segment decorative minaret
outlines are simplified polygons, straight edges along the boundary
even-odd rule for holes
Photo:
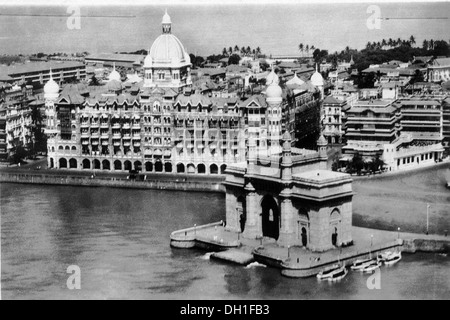
[[[322,133],[321,133],[317,142],[318,151],[320,160],[321,161],[320,166],[321,169],[326,170],[327,168],[328,157],[327,152],[327,145],[328,145],[327,141],[323,135]]]
[[[167,8],[166,10],[162,20],[162,30],[163,34],[170,34],[171,32],[171,19],[167,12]]]
[[[50,68],[50,77],[49,81],[45,84],[44,89],[45,111],[47,120],[46,124],[45,133],[47,135],[48,157],[48,167],[51,168],[50,158],[54,159],[56,148],[56,137],[58,133],[56,121],[57,119],[55,104],[59,96],[59,86],[53,79],[52,75],[52,71]]]
[[[321,101],[324,97],[324,80],[322,76],[318,71],[318,65],[316,62],[316,69],[315,73],[311,76],[311,82],[313,86],[317,87],[320,92],[320,99]]]
[[[256,146],[256,142],[254,137],[250,135],[248,140],[248,144],[247,163],[247,174],[254,174],[255,172],[257,162],[258,152]]]
[[[268,105],[267,109],[268,131],[268,156],[281,154],[282,150],[280,142],[281,141],[282,119],[282,90],[279,84],[279,79],[273,69],[267,77],[266,82],[268,86],[266,90],[266,101]]]
[[[282,160],[281,163],[281,177],[283,182],[290,182],[292,178],[292,166],[293,164],[291,154],[291,137],[290,133],[286,130],[283,136]]]

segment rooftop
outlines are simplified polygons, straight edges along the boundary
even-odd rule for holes
[[[46,62],[31,62],[24,64],[17,64],[9,66],[0,66],[0,80],[5,77],[8,76],[34,72],[47,72],[51,69],[55,72],[61,69],[68,68],[85,68],[85,64],[77,61],[50,61]]]
[[[125,54],[105,53],[101,53],[99,54],[95,54],[85,57],[85,60],[97,60],[112,61],[133,62],[141,62],[145,59],[145,55],[133,54]]]

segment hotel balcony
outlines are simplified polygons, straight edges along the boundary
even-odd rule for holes
[[[131,134],[127,133],[125,134],[123,134],[122,138],[125,139],[131,139]]]
[[[130,141],[123,141],[123,145],[126,146],[130,146],[131,145]]]
[[[109,140],[102,139],[101,144],[104,146],[109,145]]]
[[[101,128],[109,128],[109,123],[107,122],[102,122],[100,125]]]
[[[98,139],[91,139],[91,144],[94,146],[99,144],[99,143]]]
[[[82,122],[80,125],[81,128],[86,128],[90,126],[89,122]]]
[[[141,128],[140,123],[133,123],[132,126],[133,129],[139,129],[140,131],[140,126]]]
[[[99,122],[92,122],[91,124],[91,128],[98,128],[100,124]]]
[[[126,130],[131,128],[130,124],[128,123],[124,123],[122,127],[123,129],[127,129]]]
[[[120,123],[116,122],[117,123],[113,123],[112,126],[113,129],[120,129],[121,125],[120,127]]]
[[[120,146],[121,145],[120,140],[114,140],[113,143],[114,146]]]
[[[112,138],[119,139],[122,137],[121,133],[113,133],[112,137],[113,136],[114,137]]]
[[[90,137],[90,133],[88,132],[82,132],[81,135],[82,138],[89,138]]]
[[[81,143],[83,145],[88,145],[89,144],[89,140],[87,138],[86,140],[82,140]]]

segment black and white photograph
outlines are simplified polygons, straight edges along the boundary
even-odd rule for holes
[[[276,302],[303,300],[450,300],[450,25],[450,1],[282,0],[135,0],[0,0],[0,219],[1,225],[0,300],[155,300],[176,303],[168,311],[173,319],[227,318],[252,316],[281,318]]]

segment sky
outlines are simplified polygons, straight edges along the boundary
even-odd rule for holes
[[[145,0],[135,0],[131,1],[119,0],[0,0],[0,5],[52,5],[70,6],[79,5],[83,6],[94,5],[164,5],[219,5],[242,4],[258,4],[258,5],[271,3],[276,4],[291,4],[324,3],[389,3],[393,2],[398,3],[405,2],[409,3],[414,2],[450,2],[450,0],[371,0],[301,0],[224,0]]]

